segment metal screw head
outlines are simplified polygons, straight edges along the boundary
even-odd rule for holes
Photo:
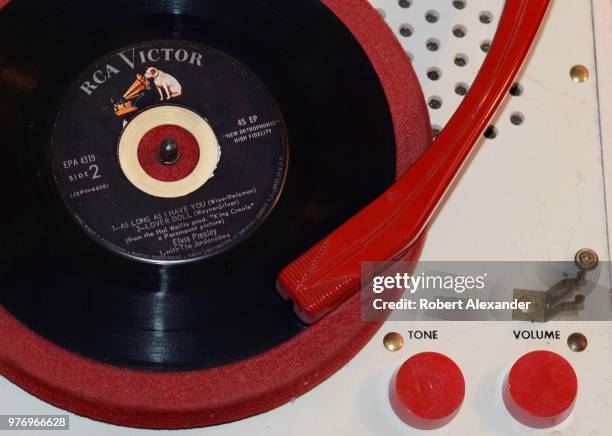
[[[399,350],[403,347],[404,343],[404,339],[400,333],[394,332],[390,332],[385,335],[383,339],[383,344],[386,349],[393,352]]]
[[[441,131],[441,127],[437,125],[433,125],[432,128],[432,135],[434,140],[440,135]]]
[[[581,333],[574,333],[568,336],[567,342],[568,346],[571,350],[576,352],[580,352],[586,349],[588,345],[588,341],[586,337]]]
[[[595,269],[597,266],[599,261],[597,253],[593,250],[589,248],[583,248],[578,251],[575,255],[575,263],[578,268],[584,271],[589,271]]]
[[[573,81],[577,83],[581,83],[586,81],[589,77],[589,72],[588,68],[583,65],[576,65],[571,68],[570,72],[570,76]]]

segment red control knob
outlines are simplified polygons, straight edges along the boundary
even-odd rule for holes
[[[465,391],[465,382],[461,371],[454,361],[440,353],[427,352],[416,355],[408,359],[399,369],[393,378],[389,390],[390,402],[396,414],[406,423],[416,428],[423,429],[432,429],[440,427],[451,421],[458,412],[463,402]]]
[[[555,353],[547,351],[534,351],[523,356],[515,362],[505,380],[503,390],[503,400],[510,414],[518,421],[528,426],[536,428],[546,428],[551,427],[561,422],[569,416],[575,403],[578,385],[576,374],[570,364],[562,357]]]

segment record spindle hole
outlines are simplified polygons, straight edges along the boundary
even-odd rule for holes
[[[128,123],[121,136],[119,143],[119,162],[124,174],[133,185],[142,191],[153,196],[163,198],[176,198],[187,195],[203,186],[213,176],[219,162],[221,153],[216,136],[207,121],[194,112],[177,106],[159,106],[143,111]]]
[[[178,160],[180,156],[180,151],[179,146],[176,140],[172,138],[164,138],[161,142],[157,157],[163,165],[170,165],[175,164]]]

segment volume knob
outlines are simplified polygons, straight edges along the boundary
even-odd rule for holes
[[[524,355],[515,362],[505,379],[502,395],[505,405],[510,414],[518,421],[525,425],[536,428],[547,428],[555,425],[566,419],[572,411],[577,394],[578,384],[576,375],[571,365],[562,357],[555,353],[547,351],[535,351]]]

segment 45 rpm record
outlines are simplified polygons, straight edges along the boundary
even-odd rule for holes
[[[0,304],[31,329],[64,348],[99,361],[121,366],[158,370],[207,368],[238,361],[271,348],[306,329],[274,289],[280,269],[380,194],[396,177],[396,151],[389,107],[377,75],[361,47],[337,17],[316,0],[285,1],[276,0],[190,1],[113,0],[94,5],[79,1],[16,1],[0,13],[0,127],[4,165],[0,177],[4,188],[3,211],[0,215],[1,275]]]

